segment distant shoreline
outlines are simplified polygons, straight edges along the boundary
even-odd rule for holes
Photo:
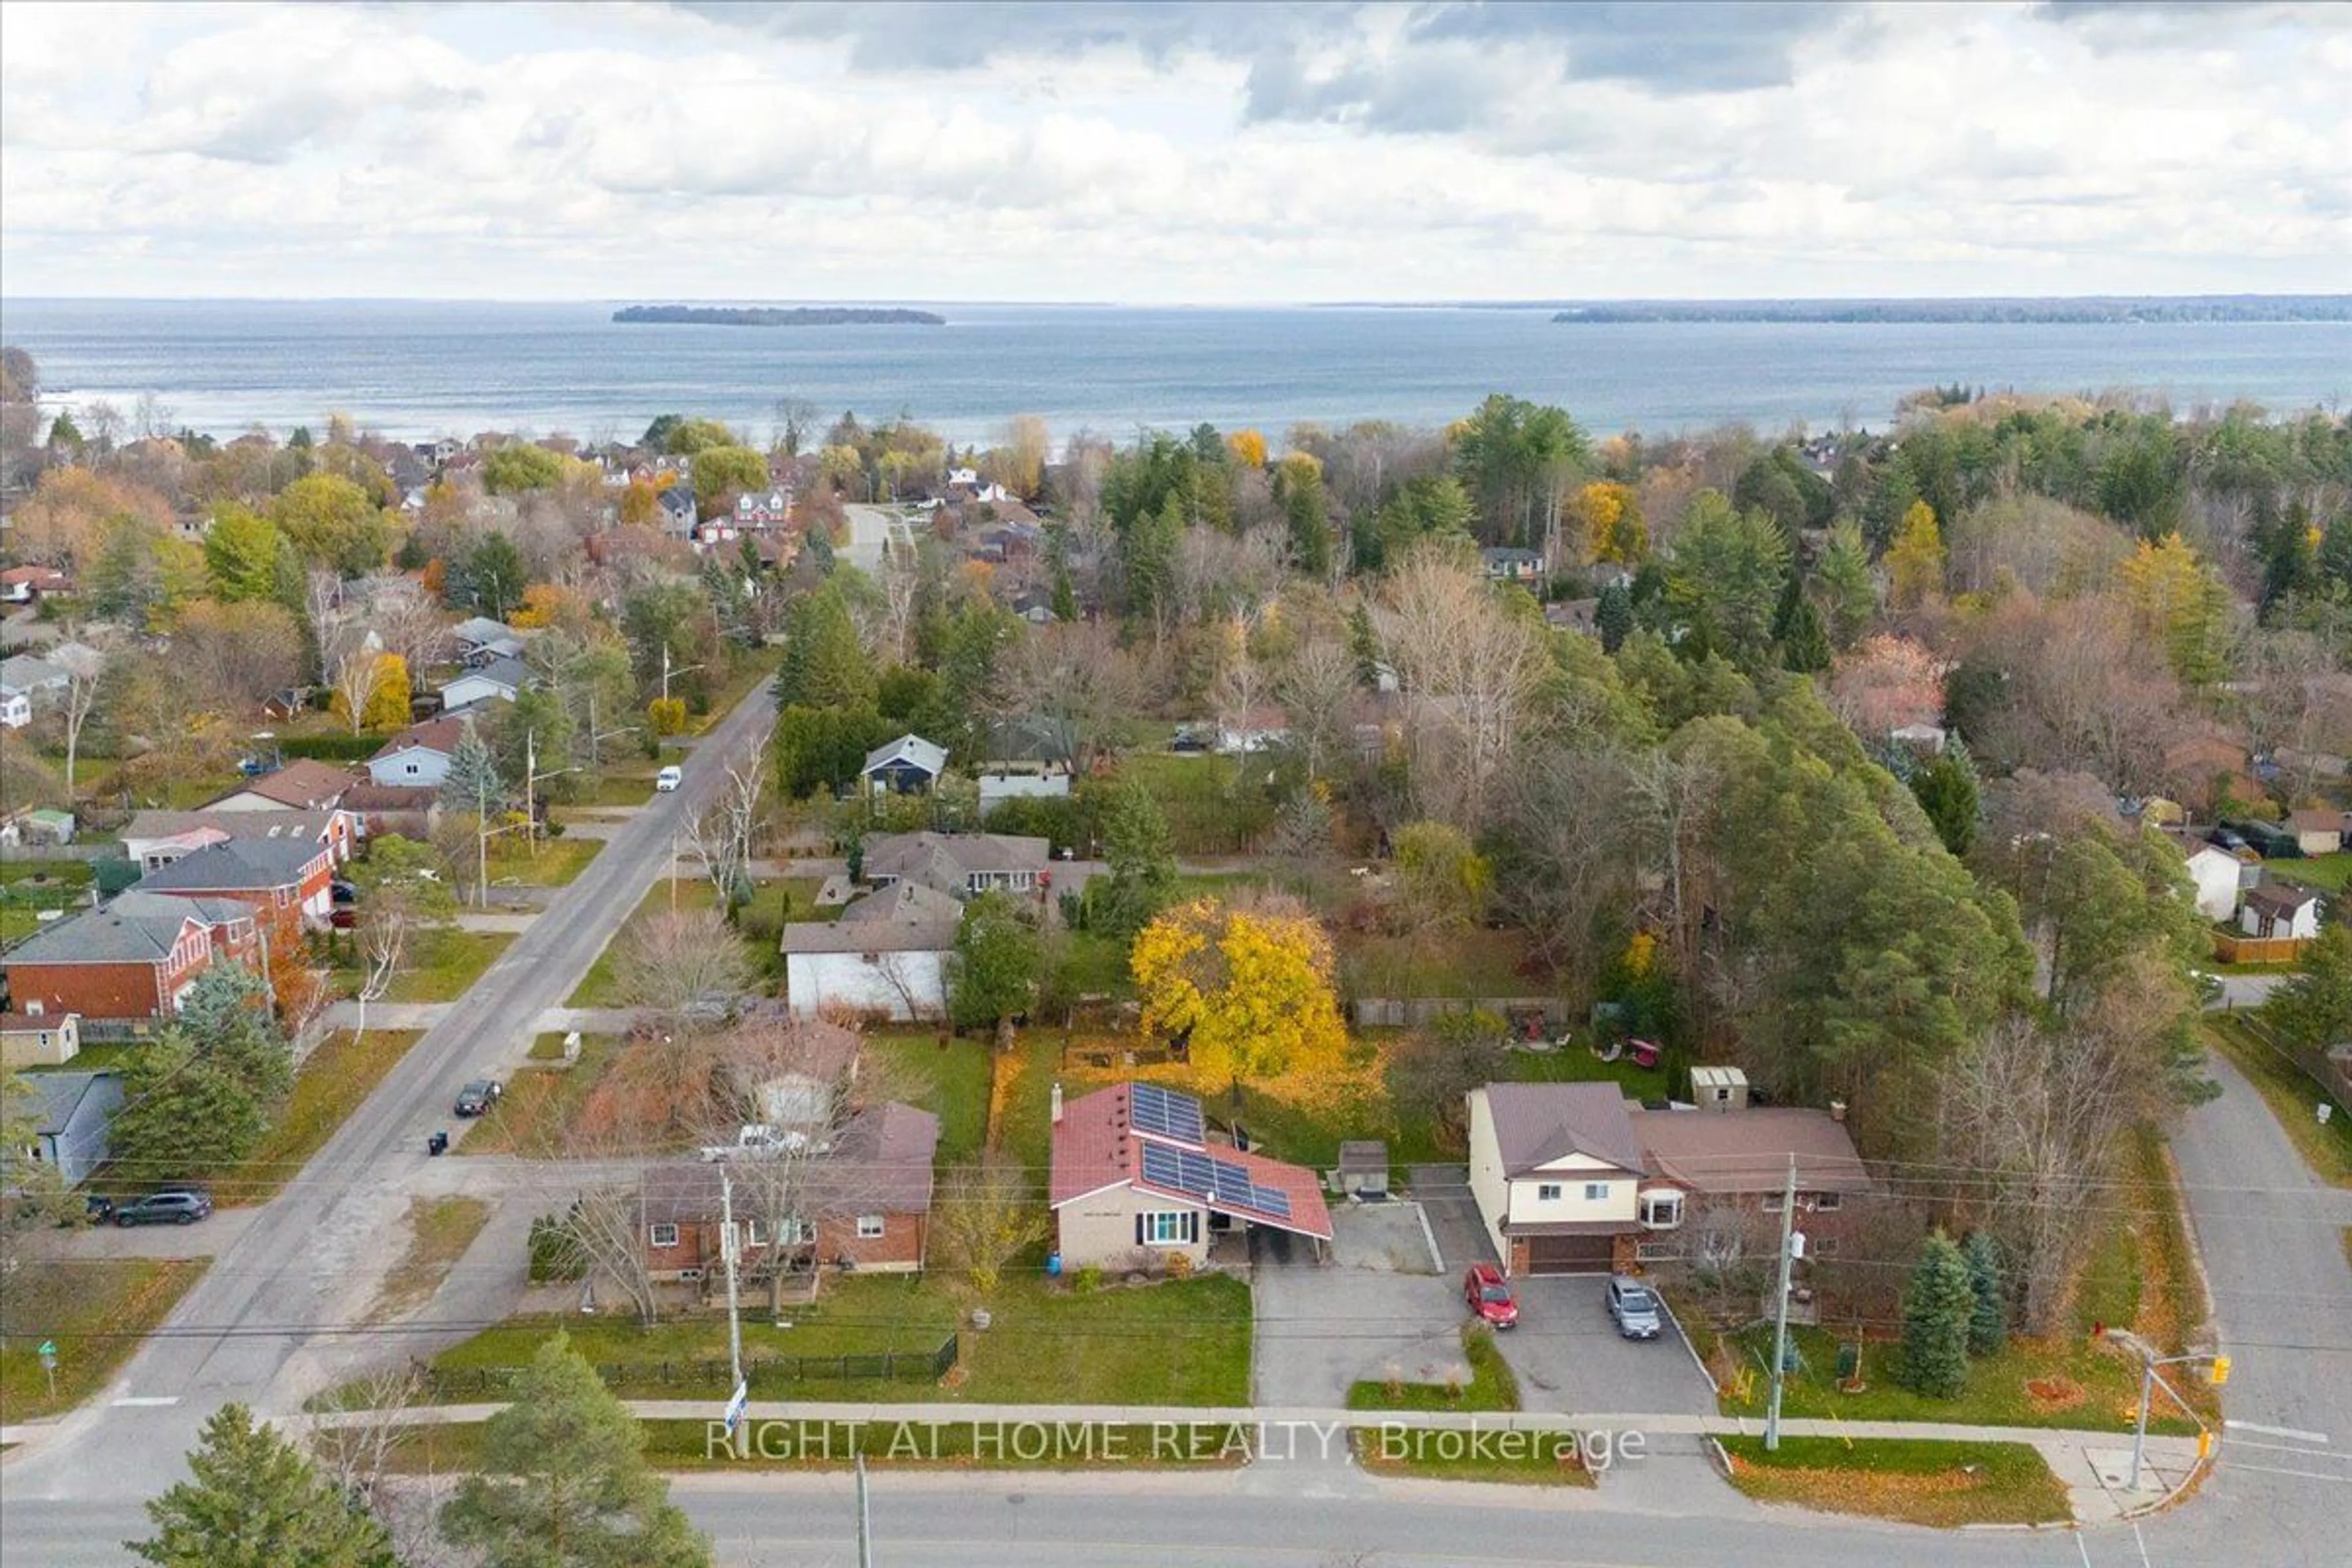
[[[2082,324],[2296,323],[2352,321],[2352,295],[2307,296],[2085,297],[1884,300],[1598,301],[1559,308],[1551,318],[1556,324],[1678,323],[2044,325]]]
[[[613,312],[612,321],[618,323],[742,326],[946,325],[946,318],[932,312],[916,310],[845,307],[752,308],[667,305],[625,307]]]

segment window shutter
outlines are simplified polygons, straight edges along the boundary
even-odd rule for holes
[[[1197,1244],[1200,1239],[1200,1230],[1201,1215],[1197,1210],[1186,1214],[1185,1226],[1185,1239],[1188,1244]]]
[[[1147,1216],[1139,1212],[1135,1217],[1135,1243],[1139,1247],[1146,1244],[1146,1235]]]

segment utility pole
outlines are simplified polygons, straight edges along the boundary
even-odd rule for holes
[[[1787,1352],[1788,1310],[1795,1242],[1793,1227],[1797,1176],[1795,1157],[1791,1153],[1785,1184],[1775,1306],[1775,1331],[1769,1395],[1764,1441],[1767,1451],[1778,1451],[1785,1366]]]
[[[722,1224],[722,1259],[724,1263],[732,1381],[730,1401],[745,1385],[739,1311],[738,1281],[739,1247],[731,1206],[731,1175],[721,1166]],[[739,1422],[739,1430],[748,1438],[748,1422]],[[739,1448],[739,1453],[748,1453],[747,1446]]]
[[[663,646],[663,665],[661,696],[665,703],[669,698],[669,684],[673,673],[680,675],[696,672],[703,668],[703,665],[699,664],[680,668],[673,671],[669,647],[666,640]]]
[[[856,1456],[856,1538],[858,1568],[873,1568],[870,1521],[870,1510],[866,1467],[862,1451]]]
[[[488,770],[486,766],[478,772],[478,907],[487,909],[487,858],[489,832],[488,821]]]

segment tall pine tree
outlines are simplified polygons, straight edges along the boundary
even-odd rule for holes
[[[2005,1344],[2009,1329],[2006,1289],[1997,1246],[1989,1234],[1979,1229],[1968,1235],[1962,1249],[1974,1299],[1969,1327],[1968,1350],[1970,1356],[1981,1358],[1997,1354]]]
[[[152,1539],[127,1543],[131,1553],[157,1568],[399,1568],[385,1529],[320,1474],[305,1455],[272,1427],[256,1423],[246,1406],[230,1403],[206,1422],[200,1446],[188,1456],[193,1479],[178,1483],[145,1506],[157,1532]]]
[[[1927,1237],[1903,1299],[1901,1382],[1930,1398],[1951,1399],[1962,1393],[1968,1373],[1970,1323],[1976,1299],[1968,1266],[1958,1247],[1938,1230]]]

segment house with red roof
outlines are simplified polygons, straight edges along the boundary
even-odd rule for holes
[[[1258,1226],[1328,1244],[1334,1233],[1316,1173],[1210,1141],[1200,1100],[1151,1083],[1121,1083],[1065,1103],[1058,1083],[1052,1089],[1051,1205],[1056,1220],[1058,1254],[1066,1266],[1160,1271],[1179,1253],[1196,1267],[1206,1263],[1213,1238]]]

